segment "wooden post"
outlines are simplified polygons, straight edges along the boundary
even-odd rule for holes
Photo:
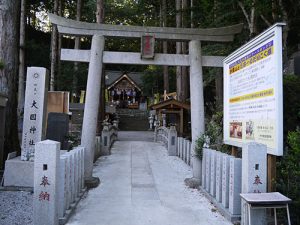
[[[236,146],[232,146],[231,153],[232,156],[237,157],[238,155],[238,148]]]
[[[274,182],[276,178],[276,157],[277,156],[268,154],[267,157],[267,192],[274,192],[276,189]]]

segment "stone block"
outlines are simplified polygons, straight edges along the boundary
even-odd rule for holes
[[[241,213],[241,199],[240,195],[241,191],[242,171],[242,159],[236,158],[230,158],[230,170],[229,175],[230,173],[229,180],[229,212],[234,215],[242,214]]]
[[[242,163],[243,161],[242,170],[242,193],[265,193],[267,190],[267,148],[265,145],[256,143],[248,143],[243,146],[242,153]],[[254,224],[261,225],[266,224],[266,214],[265,209],[256,209],[251,211],[251,222]],[[241,221],[243,225],[247,225],[248,221],[247,219],[248,213],[243,210],[242,221]],[[246,203],[242,202],[242,206]]]
[[[216,156],[216,199],[218,202],[222,202],[222,173],[223,165],[222,167],[223,160],[223,156],[224,154],[220,152],[218,152]]]
[[[203,148],[202,163],[202,176],[201,174],[202,178],[201,176],[202,181],[201,184],[204,190],[206,187],[206,175],[205,177],[206,173],[206,159],[207,149]]]
[[[35,156],[36,156],[34,164],[34,195],[33,199],[34,219],[34,224],[53,225],[58,225],[59,221],[58,216],[58,199],[59,181],[60,159],[60,146],[59,142],[47,140],[40,142],[36,143],[35,148]]]
[[[211,162],[210,167],[211,165],[211,169],[210,174],[211,175],[210,182],[210,192],[211,196],[215,197],[216,195],[216,158],[217,152],[215,150],[211,150],[210,156]]]
[[[222,170],[222,204],[224,208],[228,208],[229,206],[229,182],[230,174],[229,176],[230,168],[230,159],[234,157],[233,156],[225,155],[223,155],[222,160],[223,160],[222,165],[223,169]]]
[[[171,126],[168,134],[168,155],[171,156],[176,156],[177,150],[176,151],[177,147],[177,132],[174,126]]]
[[[4,186],[27,187],[33,187],[34,183],[34,163],[30,161],[22,161],[20,156],[15,158],[5,161],[4,180]]]
[[[65,193],[66,187],[66,176],[65,178],[66,172],[66,157],[64,156],[60,156],[60,162],[59,175],[58,192],[58,216],[59,218],[63,218],[66,210],[65,205],[65,201],[66,195],[65,197],[66,191]]]
[[[205,170],[206,175],[205,173],[206,180],[205,182],[206,184],[206,188],[204,189],[208,192],[210,192],[210,187],[211,181],[210,183],[211,175],[211,154],[212,150],[208,149],[206,149],[207,153],[206,155]]]
[[[68,149],[68,142],[67,137],[69,133],[69,115],[64,113],[50,112],[49,114],[48,112],[47,126],[46,139],[57,141],[61,143],[61,148],[64,149]]]
[[[48,80],[48,76],[46,68],[36,67],[28,67],[27,71],[27,75],[25,96],[24,111],[23,130],[22,137],[21,156],[21,160],[27,161],[29,160],[33,161],[34,157],[35,143],[39,142],[45,138],[45,123],[46,115]]]

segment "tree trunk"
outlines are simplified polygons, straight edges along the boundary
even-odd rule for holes
[[[99,106],[98,118],[97,131],[97,135],[100,135],[102,130],[102,122],[105,118],[105,73],[105,65],[103,65],[102,75],[101,80],[101,91],[99,101],[100,101]],[[96,22],[102,24],[100,23],[104,23],[104,0],[97,0]]]
[[[176,86],[177,98],[180,102],[181,101],[183,96],[182,91],[182,73],[181,68],[182,67],[178,66],[176,68]],[[176,27],[179,28],[181,27],[181,0],[176,0]],[[181,42],[176,42],[176,54],[181,54],[182,51],[181,46]]]
[[[7,153],[12,151],[16,151],[20,152],[19,139],[18,141],[17,118],[17,89],[18,63],[19,47],[18,49],[19,41],[19,32],[20,0],[2,0],[0,3],[0,59],[4,64],[4,68],[0,70],[0,92],[7,96],[8,99],[6,107],[5,116],[6,117],[5,126],[4,156],[5,158]]]
[[[21,117],[23,114],[24,109],[25,91],[24,84],[26,83],[24,82],[25,76],[25,45],[25,20],[26,0],[21,0],[21,6],[20,25],[20,37],[19,44],[20,42],[19,51],[19,72],[18,91],[18,117]]]
[[[182,72],[182,101],[186,101],[186,100],[188,97],[188,92],[189,92],[188,88],[189,78],[187,68],[186,66],[183,66],[181,70]],[[188,26],[188,5],[187,0],[182,0],[182,27],[185,28]],[[182,42],[182,54],[187,54],[188,51],[186,50],[188,49],[187,44],[186,42]]]
[[[166,0],[162,0],[162,11],[161,9],[162,17],[162,25],[163,27],[167,27],[167,2]],[[164,89],[168,94],[169,92],[169,79],[168,70],[168,66],[164,65],[163,68],[164,85]],[[166,54],[168,53],[167,45],[167,41],[163,41],[163,53]]]
[[[63,36],[60,32],[58,35],[58,41],[57,58],[57,77],[60,78],[61,76],[61,60],[60,60],[62,45],[62,40]],[[59,0],[59,6],[58,15],[62,17],[63,16],[64,6],[63,1],[65,0]],[[56,89],[61,90],[61,87],[59,86],[56,87],[58,88]],[[59,83],[61,83],[60,81]]]
[[[72,90],[72,98],[71,96],[72,102],[75,102],[76,100],[76,98],[75,98],[78,94],[77,85],[78,87],[78,62],[74,62],[74,71],[73,75]],[[76,20],[79,21],[81,20],[82,8],[82,0],[77,0],[77,5]],[[75,44],[74,49],[80,49],[80,37],[75,37]]]
[[[250,31],[249,37],[251,38],[255,36],[257,32],[256,23],[256,0],[252,0],[251,5],[250,13],[247,12],[244,4],[240,1],[238,1],[238,4],[242,10],[245,17],[247,21],[248,25],[249,33]]]
[[[52,24],[52,28],[51,43],[51,64],[50,83],[50,91],[54,91],[55,89],[55,79],[57,72],[57,68],[58,42],[58,35],[57,26],[54,24]],[[55,0],[54,3],[53,13],[57,15],[58,15],[58,0]]]

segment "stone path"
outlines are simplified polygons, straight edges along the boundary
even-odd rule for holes
[[[112,150],[112,155],[106,157],[102,157],[96,162],[94,170],[94,176],[98,176],[101,180],[101,184],[98,188],[90,190],[85,198],[79,204],[74,215],[69,220],[68,225],[186,225],[210,225],[221,225],[232,224],[218,213],[210,203],[199,191],[187,188],[184,184],[184,179],[191,176],[191,169],[177,157],[168,156],[166,150],[161,144],[157,143],[141,141],[116,141]]]

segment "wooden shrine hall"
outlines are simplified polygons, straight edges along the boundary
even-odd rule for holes
[[[156,114],[161,120],[164,113],[166,116],[166,123],[167,125],[171,124],[175,124],[177,132],[181,135],[190,136],[191,131],[189,121],[190,123],[190,104],[185,103],[174,99],[170,99],[166,100],[150,106],[151,109],[156,110]]]

